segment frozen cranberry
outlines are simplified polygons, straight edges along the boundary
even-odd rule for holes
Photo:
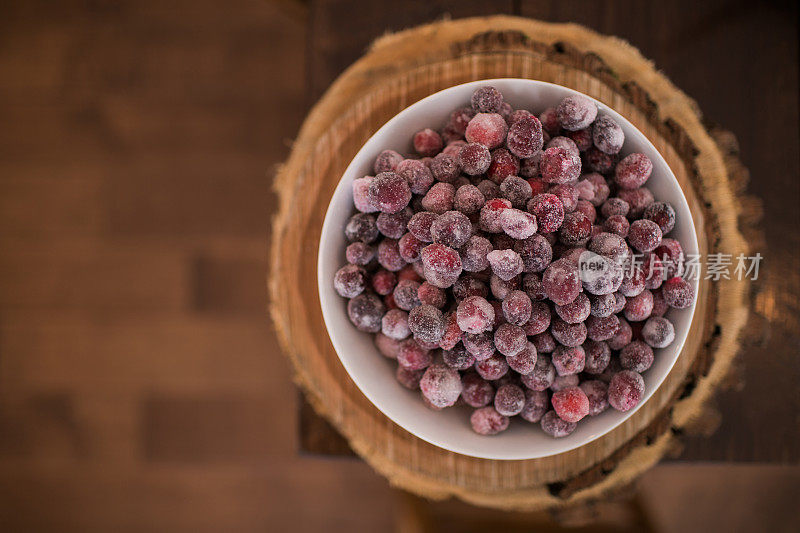
[[[524,292],[520,290],[514,290],[509,293],[502,303],[502,307],[503,313],[508,323],[520,326],[524,325],[530,318],[532,310],[532,303],[529,296]]]
[[[462,338],[463,334],[457,322],[455,311],[450,311],[444,314],[444,333],[438,344],[438,347],[444,350],[452,350],[459,344]]]
[[[421,242],[432,242],[431,229],[433,222],[438,216],[434,213],[425,211],[421,211],[414,214],[407,225],[408,231]]]
[[[631,223],[627,238],[632,247],[641,252],[649,252],[655,250],[661,242],[662,236],[661,230],[655,222],[645,219],[641,219]]]
[[[684,268],[684,253],[681,245],[677,240],[669,238],[663,238],[659,247],[654,250],[654,254],[660,259],[665,270],[665,275],[669,278],[682,275]]]
[[[473,334],[481,333],[490,329],[494,321],[495,315],[494,310],[490,303],[484,298],[479,296],[470,296],[459,303],[457,309],[456,313],[458,324],[462,331]]]
[[[660,259],[653,253],[645,254],[645,258],[641,268],[645,279],[645,288],[653,290],[659,288],[665,280],[665,268]]]
[[[586,151],[585,156],[586,164],[591,171],[605,175],[610,174],[617,164],[618,158],[618,154],[611,155],[604,153],[597,148],[593,146]]]
[[[519,414],[521,418],[532,423],[538,423],[549,408],[550,403],[548,394],[544,391],[536,391],[524,388],[525,399],[525,403],[522,410]]]
[[[608,402],[614,409],[624,412],[628,411],[636,406],[641,400],[644,394],[645,386],[644,381],[641,375],[631,370],[623,370],[614,375],[611,379],[608,389]]]
[[[511,384],[506,384],[498,388],[494,400],[494,407],[498,413],[504,416],[515,416],[521,412],[525,404],[525,395],[523,389],[518,386]]]
[[[572,324],[565,322],[559,318],[552,319],[550,331],[555,340],[567,347],[573,347],[580,346],[587,339],[587,328],[584,323]]]
[[[589,402],[589,416],[595,416],[603,412],[609,407],[608,398],[608,385],[600,380],[583,381],[579,386],[581,390],[585,393]]]
[[[596,172],[583,175],[582,181],[588,182],[593,188],[593,196],[589,201],[596,207],[600,206],[608,199],[610,192],[609,186],[605,178]]]
[[[653,168],[652,162],[645,154],[639,153],[632,153],[621,160],[616,166],[614,179],[618,186],[623,189],[636,189],[644,185],[650,176]]]
[[[485,283],[473,276],[465,275],[459,278],[452,286],[452,293],[456,301],[460,302],[465,299],[472,296],[480,296],[486,298],[489,294],[489,289]]]
[[[460,396],[462,391],[462,385],[460,377],[457,371],[443,364],[434,364],[428,367],[421,379],[420,384],[420,388],[424,397],[435,407],[442,408],[453,406]]]
[[[508,176],[500,185],[500,192],[501,196],[511,202],[512,206],[518,209],[524,209],[527,203],[532,198],[532,190],[531,186],[525,179],[515,176]]]
[[[403,161],[397,166],[396,173],[408,182],[410,189],[413,194],[425,194],[434,182],[434,177],[430,169],[421,160],[408,159]]]
[[[380,269],[372,275],[371,284],[374,291],[381,296],[385,296],[392,293],[398,281],[397,276],[395,273],[382,269]]]
[[[497,350],[502,354],[508,357],[512,357],[518,354],[526,348],[527,339],[524,331],[521,327],[506,323],[500,325],[496,330],[494,334],[494,343]]]
[[[408,311],[422,304],[421,303],[417,294],[421,283],[411,280],[400,280],[394,288],[393,292],[393,296],[398,308],[403,310]]]
[[[644,218],[655,222],[659,227],[663,235],[665,235],[673,229],[676,221],[676,214],[674,209],[669,203],[663,202],[654,202],[645,209],[643,214]]]
[[[597,118],[593,125],[592,132],[592,136],[594,144],[599,150],[607,154],[615,154],[619,152],[622,147],[625,138],[623,130],[618,123],[606,115],[602,115]]]
[[[505,199],[497,198],[487,201],[486,203],[482,208],[480,212],[480,225],[481,229],[490,233],[498,233],[502,232],[502,224],[500,219],[501,211],[512,208],[511,202]]]
[[[416,339],[428,343],[438,343],[443,335],[445,326],[443,313],[439,309],[429,305],[421,305],[412,309],[408,315],[408,327]]]
[[[623,279],[619,289],[620,293],[627,298],[631,298],[641,293],[645,288],[645,277],[643,271],[638,267],[631,264],[626,264],[623,269]]]
[[[388,359],[396,359],[399,352],[401,341],[389,337],[381,333],[376,333],[374,336],[374,343],[379,352]]]
[[[452,184],[439,182],[433,185],[421,200],[421,205],[426,211],[430,211],[439,214],[452,210],[455,193],[455,188]]]
[[[544,432],[554,438],[562,438],[571,434],[576,428],[578,424],[571,422],[567,422],[559,417],[553,409],[544,414],[541,420],[541,427]]]
[[[525,348],[517,354],[506,358],[508,364],[511,369],[523,375],[527,375],[534,371],[538,355],[536,348],[531,342],[527,342]]]
[[[576,210],[579,199],[579,193],[576,188],[569,184],[560,184],[554,186],[549,189],[549,193],[557,196],[562,203],[565,213],[570,213]]]
[[[602,318],[607,317],[615,313],[616,298],[613,292],[608,294],[598,295],[592,295],[589,297],[590,301],[590,315]]]
[[[422,262],[424,266],[426,279],[432,284],[440,288],[445,288],[451,286],[458,278],[462,271],[462,266],[459,254],[454,250],[438,243],[427,245],[421,252]]]
[[[482,180],[476,185],[483,195],[487,202],[500,196],[499,187],[497,184],[489,180]]]
[[[385,311],[385,307],[382,301],[375,295],[371,293],[362,293],[349,300],[347,307],[349,319],[355,325],[358,330],[373,333],[381,332],[381,320]]]
[[[384,335],[393,339],[400,340],[404,339],[410,335],[410,331],[408,325],[408,315],[406,312],[399,309],[393,309],[386,312],[382,319],[382,332]]]
[[[675,332],[673,324],[667,318],[661,317],[652,317],[647,320],[642,329],[642,337],[645,342],[654,348],[663,348],[669,346],[673,341],[675,337]]]
[[[384,150],[376,158],[373,169],[376,175],[385,172],[393,172],[401,161],[405,158],[394,150]]]
[[[606,369],[611,359],[611,352],[610,348],[606,342],[589,340],[583,346],[585,353],[585,363],[584,372],[591,374],[600,374]]]
[[[439,153],[442,149],[444,144],[440,135],[430,128],[426,128],[417,132],[413,137],[413,145],[416,152],[425,157],[432,157]]]
[[[401,269],[406,263],[400,254],[397,240],[391,239],[384,239],[378,244],[377,251],[377,258],[380,265],[386,269],[395,272]]]
[[[642,216],[645,209],[654,202],[654,198],[652,192],[644,186],[637,189],[621,190],[617,191],[617,196],[625,201],[630,205],[629,218],[634,219]]]
[[[590,222],[592,224],[594,224],[597,218],[596,208],[589,202],[585,200],[578,200],[575,211],[584,214]]]
[[[372,215],[363,213],[357,213],[349,219],[345,227],[345,235],[350,242],[358,241],[366,243],[370,243],[377,239],[379,232],[376,222],[376,218]]]
[[[465,403],[472,407],[479,408],[488,405],[493,399],[495,392],[494,387],[487,381],[480,377],[477,373],[470,372],[465,374],[461,377],[462,385],[462,389],[461,396]]]
[[[463,107],[455,110],[451,113],[448,125],[452,128],[454,132],[463,136],[467,126],[472,117],[474,117],[476,112],[472,107]]]
[[[520,161],[519,176],[527,178],[536,178],[539,174],[539,170],[542,152],[537,152],[533,157],[523,159]],[[537,179],[538,182],[543,183],[540,179]],[[532,187],[533,183],[531,183]]]
[[[450,350],[444,350],[442,354],[443,361],[446,365],[455,370],[466,370],[474,365],[476,358],[467,352],[461,344],[457,344]]]
[[[517,253],[512,250],[493,250],[487,254],[487,259],[494,274],[504,281],[508,281],[520,274],[523,269],[523,265],[521,257]]]
[[[374,178],[369,176],[355,179],[352,184],[352,189],[354,204],[357,210],[363,213],[368,213],[377,212],[378,210],[371,202],[369,198],[369,187]]]
[[[613,313],[616,314],[620,313],[624,308],[627,302],[626,297],[618,291],[613,294],[616,302]]]
[[[521,382],[528,388],[537,391],[543,391],[549,388],[552,384],[556,376],[556,371],[549,356],[538,353],[533,370],[530,373],[521,375]]]
[[[521,288],[527,293],[532,300],[544,300],[548,298],[540,275],[536,273],[528,273],[523,278]]]
[[[378,173],[370,183],[368,193],[370,202],[377,207],[379,211],[386,213],[395,213],[403,209],[409,204],[412,194],[407,180],[392,171]]]
[[[354,298],[363,292],[366,286],[366,273],[362,267],[350,264],[343,267],[337,271],[334,277],[334,288],[340,296],[347,298]]]
[[[529,213],[515,209],[507,209],[502,211],[500,217],[501,225],[506,234],[516,239],[527,239],[535,234],[537,229],[537,222],[535,216]]]
[[[552,248],[546,238],[539,234],[535,234],[528,238],[516,241],[513,247],[514,251],[519,254],[523,262],[523,271],[530,273],[543,271],[552,261],[553,253]]]
[[[471,272],[479,272],[484,270],[489,267],[487,256],[493,249],[491,244],[488,239],[477,235],[472,235],[460,250],[460,255],[464,271]]]
[[[520,163],[519,159],[504,148],[499,148],[491,152],[491,163],[487,171],[487,177],[497,184],[501,183],[509,176],[517,175],[520,169]]]
[[[417,294],[419,301],[423,304],[431,305],[438,308],[442,308],[447,302],[447,296],[444,290],[441,289],[430,284],[429,282],[425,281],[417,289]]]
[[[472,215],[479,212],[485,203],[485,199],[479,188],[471,184],[467,184],[457,188],[454,198],[454,209],[457,211],[466,215]]]
[[[494,407],[488,406],[474,411],[471,416],[470,421],[473,431],[481,435],[495,435],[507,429],[510,423],[509,418],[498,413]]]
[[[496,353],[486,359],[475,363],[475,369],[481,377],[487,380],[492,381],[502,378],[508,371],[508,365],[505,357],[497,353]]]
[[[562,259],[555,261],[546,269],[542,278],[544,289],[549,299],[558,305],[565,305],[572,302],[581,291],[581,281],[578,269],[576,265],[568,260]]]
[[[583,213],[577,212],[573,212],[565,214],[564,221],[559,230],[559,238],[562,243],[571,246],[578,245],[587,241],[591,234],[592,223]]]
[[[662,291],[664,299],[669,306],[674,308],[683,309],[690,307],[694,300],[694,289],[687,281],[679,277],[673,277],[665,282]]]
[[[583,322],[589,316],[591,309],[591,304],[588,297],[584,293],[579,293],[573,301],[564,305],[556,305],[555,309],[560,318],[566,322],[573,324]]]
[[[671,308],[664,298],[662,293],[663,287],[658,289],[651,291],[653,295],[653,309],[650,316],[662,316]]]
[[[581,163],[580,158],[562,148],[556,147],[545,149],[542,155],[540,163],[540,169],[543,181],[554,184],[565,183],[576,180],[580,174],[581,168]]]
[[[435,243],[440,243],[451,248],[458,248],[465,244],[470,237],[472,232],[472,226],[470,221],[465,214],[456,211],[447,211],[437,217],[431,226],[431,235]]]
[[[461,148],[458,155],[458,162],[464,173],[473,176],[486,173],[491,163],[491,155],[487,147],[478,143],[469,143]]]
[[[589,414],[589,401],[586,395],[582,389],[578,387],[570,387],[555,392],[551,400],[556,414],[563,420],[570,422],[577,422]]]
[[[431,163],[430,170],[433,177],[439,182],[450,183],[454,182],[460,176],[460,168],[457,159],[457,154],[453,155],[446,153],[442,153],[435,156]]]
[[[554,351],[552,357],[552,362],[559,376],[563,376],[577,374],[584,370],[585,362],[585,352],[582,346],[567,347],[565,346],[557,346]]]
[[[413,211],[407,207],[395,213],[380,213],[376,220],[376,225],[381,234],[392,239],[399,239],[402,235],[406,233],[407,225],[413,215]]]
[[[414,338],[408,338],[401,342],[400,348],[397,355],[397,359],[399,364],[410,370],[418,370],[426,368],[434,361],[430,350],[423,348]]]
[[[566,133],[566,136],[576,144],[580,152],[585,152],[593,146],[592,131],[592,127],[587,127],[579,130],[571,131]]]
[[[543,193],[536,196],[528,203],[528,211],[536,216],[538,221],[539,231],[543,233],[550,233],[555,231],[562,225],[565,214],[563,205],[557,195],[547,193]]]
[[[577,146],[573,140],[567,137],[562,136],[553,137],[547,144],[545,148],[562,148],[571,154],[577,157],[580,157],[580,152]]]
[[[615,234],[623,238],[627,237],[630,225],[626,217],[619,215],[612,215],[604,222],[603,229],[608,232]]]
[[[505,141],[508,130],[508,126],[502,116],[496,113],[478,113],[470,121],[465,132],[465,137],[468,143],[478,143],[489,149],[497,148]]]
[[[467,144],[463,138],[458,138],[460,139],[449,140],[441,153],[454,157],[457,161],[458,154],[463,146]],[[435,158],[434,158],[430,158],[432,159],[431,164]]]
[[[579,266],[583,289],[588,292],[594,295],[601,295],[610,294],[618,290],[623,280],[624,274],[623,268],[616,260],[587,251],[580,254],[579,259]]]
[[[597,108],[594,102],[586,96],[575,94],[577,95],[571,95],[563,99],[556,108],[557,117],[560,124],[565,130],[574,131],[588,127],[595,119],[597,115]]]
[[[508,131],[507,146],[509,151],[516,156],[520,158],[529,158],[533,156],[542,149],[543,145],[542,125],[536,117],[531,116],[521,118],[512,124]]]
[[[645,289],[640,293],[632,297],[628,298],[624,311],[625,318],[629,321],[636,322],[646,320],[651,314],[653,306],[653,296],[651,292]]]
[[[630,343],[633,337],[632,329],[629,323],[623,318],[619,318],[619,327],[615,335],[606,341],[610,349],[615,350],[620,350],[625,346]]]
[[[420,381],[425,372],[424,368],[415,370],[409,369],[401,365],[398,365],[395,376],[398,382],[406,388],[410,390],[415,390],[419,389]]]
[[[633,341],[622,349],[620,353],[620,362],[622,367],[627,370],[632,370],[640,374],[650,368],[654,360],[654,354],[652,348],[642,341]]]
[[[359,242],[354,242],[348,245],[346,249],[346,260],[350,263],[363,266],[368,264],[374,259],[376,252],[375,248],[362,242],[358,241]]]
[[[503,96],[497,89],[491,86],[483,86],[473,92],[471,99],[472,108],[477,112],[482,113],[495,113],[500,110],[504,101]]]
[[[398,242],[398,250],[402,259],[408,263],[412,263],[419,260],[421,248],[425,245],[410,233],[407,233],[402,236]]]
[[[474,356],[476,357],[476,360],[481,361],[487,359],[493,355],[495,351],[493,340],[493,336],[491,333],[471,334],[465,333],[462,339],[463,344],[466,350]]]

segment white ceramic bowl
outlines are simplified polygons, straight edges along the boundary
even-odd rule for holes
[[[331,199],[322,230],[318,259],[318,285],[323,316],[334,347],[344,367],[365,396],[392,421],[423,440],[456,453],[489,459],[516,460],[549,456],[577,448],[607,433],[627,419],[648,400],[664,380],[677,359],[685,342],[695,307],[683,310],[671,310],[667,315],[676,327],[675,341],[666,348],[657,350],[654,364],[643,375],[646,386],[644,398],[634,410],[623,413],[610,409],[600,415],[582,420],[573,434],[556,440],[544,433],[538,424],[534,425],[515,417],[508,430],[496,436],[482,436],[472,432],[469,421],[470,407],[455,407],[437,412],[424,407],[419,391],[411,392],[395,381],[396,362],[382,357],[373,344],[371,334],[359,332],[348,320],[345,300],[334,291],[332,282],[335,272],[345,264],[345,224],[354,211],[351,184],[354,179],[373,174],[372,166],[375,158],[383,149],[394,149],[401,153],[412,153],[411,138],[416,131],[428,127],[437,129],[444,124],[453,109],[468,104],[473,90],[484,85],[494,85],[514,108],[524,108],[538,113],[576,91],[558,85],[526,79],[495,79],[472,82],[449,88],[427,97],[403,110],[375,133],[358,152],[346,170]],[[615,119],[625,132],[625,142],[622,153],[641,152],[646,154],[655,166],[647,183],[657,200],[670,202],[676,210],[677,224],[669,236],[680,240],[686,254],[698,253],[698,244],[692,217],[679,183],[661,155],[644,135],[622,116],[598,101],[599,110]]]

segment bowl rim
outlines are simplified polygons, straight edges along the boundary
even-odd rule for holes
[[[598,113],[603,113],[624,124],[640,135],[644,142],[666,170],[662,179],[669,180],[678,192],[682,205],[686,207],[684,219],[689,229],[691,246],[685,246],[685,238],[680,241],[685,250],[690,248],[699,252],[698,231],[683,189],[669,165],[650,139],[629,120],[606,104],[584,93],[558,84],[525,78],[488,78],[451,86],[431,94],[407,106],[391,118],[370,136],[356,153],[344,171],[328,202],[318,244],[317,269],[318,292],[326,330],[339,360],[359,390],[375,408],[401,428],[424,441],[450,452],[472,457],[495,460],[527,460],[554,456],[580,448],[608,434],[628,420],[649,401],[671,373],[678,359],[682,356],[685,343],[694,320],[697,303],[696,297],[690,308],[679,310],[690,314],[685,331],[681,332],[679,343],[675,349],[676,353],[661,377],[653,387],[648,387],[642,400],[638,405],[607,425],[605,429],[579,441],[573,445],[567,445],[569,437],[552,440],[557,450],[531,455],[509,453],[501,455],[495,455],[461,449],[454,449],[425,434],[410,428],[403,419],[384,407],[363,387],[357,371],[352,368],[352,362],[342,355],[346,348],[340,340],[335,328],[331,326],[330,306],[325,306],[324,290],[332,281],[323,276],[323,239],[329,234],[334,223],[335,212],[332,201],[341,193],[341,189],[349,186],[355,166],[363,164],[362,159],[376,137],[381,137],[405,117],[430,100],[441,98],[444,94],[470,86],[503,85],[510,83],[522,83],[540,87],[544,86],[551,87],[568,94],[580,95],[589,98],[597,105]],[[697,295],[699,287],[699,280],[694,278],[691,283]],[[372,334],[358,332],[364,335]]]

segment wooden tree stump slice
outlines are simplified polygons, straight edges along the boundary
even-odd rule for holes
[[[330,421],[347,439],[355,451],[396,486],[430,498],[458,497],[473,504],[510,509],[549,509],[593,501],[625,486],[675,448],[680,434],[703,420],[705,403],[725,377],[739,347],[739,337],[747,320],[750,302],[748,281],[701,281],[695,318],[682,354],[664,383],[641,409],[612,432],[580,448],[551,457],[520,461],[492,461],[451,453],[423,441],[400,428],[374,408],[347,376],[327,336],[316,291],[316,262],[319,236],[328,202],[347,164],[368,138],[391,117],[415,101],[447,87],[474,80],[505,77],[521,77],[557,83],[587,93],[620,112],[647,135],[672,168],[690,203],[702,253],[748,253],[748,247],[739,229],[739,185],[730,170],[738,161],[729,152],[723,153],[703,121],[695,103],[675,87],[630,45],[616,38],[603,36],[577,25],[551,24],[523,18],[499,16],[439,22],[380,38],[365,56],[343,73],[309,114],[289,158],[276,179],[275,189],[280,197],[280,209],[274,220],[270,282],[271,313],[283,347],[293,364],[296,381],[318,413]]]

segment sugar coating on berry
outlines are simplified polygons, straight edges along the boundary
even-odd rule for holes
[[[563,375],[565,376],[556,375],[552,385],[550,387],[550,391],[554,393],[564,389],[570,388],[579,386],[580,378],[577,374],[571,374],[569,375]]]
[[[551,401],[556,414],[564,421],[576,423],[589,414],[589,401],[586,395],[582,389],[578,387],[570,387],[558,391],[553,394]]]
[[[444,313],[444,332],[437,346],[443,350],[453,350],[456,346],[460,344],[463,334],[457,323],[456,315],[454,310]]]
[[[347,261],[350,263],[363,266],[368,264],[374,259],[376,252],[375,248],[362,242],[358,241],[352,243],[347,246],[345,253]]]
[[[673,341],[675,337],[675,332],[673,324],[666,317],[652,317],[647,320],[642,329],[642,337],[645,342],[654,348],[664,348],[670,345]]]
[[[377,216],[376,225],[381,234],[392,239],[399,239],[402,235],[406,233],[407,225],[413,215],[411,208],[407,207],[395,213],[381,213]]]
[[[421,250],[424,244],[410,233],[406,233],[398,240],[398,250],[402,259],[408,263],[412,263],[418,261],[420,257]]]
[[[579,386],[581,390],[585,393],[589,402],[589,416],[595,416],[605,411],[609,407],[608,398],[608,385],[602,381],[598,380],[591,380],[587,381],[583,381]]]
[[[571,347],[563,346],[557,346],[552,355],[552,362],[559,376],[573,375],[583,371],[585,364],[585,351],[582,346],[575,346]]]
[[[480,296],[471,296],[461,301],[457,307],[456,315],[458,324],[462,331],[472,334],[478,334],[490,330],[495,318],[494,308],[486,299]]]
[[[654,197],[651,191],[645,187],[639,187],[641,188],[626,190],[618,190],[617,196],[627,202],[630,206],[628,217],[634,219],[642,216],[646,208],[654,202]]]
[[[396,169],[396,173],[408,182],[410,189],[413,194],[425,194],[434,182],[434,177],[429,167],[419,160],[410,159],[406,159],[399,164]]]
[[[479,272],[484,270],[490,266],[486,255],[494,249],[489,240],[482,236],[472,235],[459,251],[464,271],[471,272]]]
[[[414,338],[408,338],[401,342],[397,357],[398,363],[406,368],[410,370],[418,370],[426,368],[433,362],[433,357],[429,349],[423,348]]]
[[[576,423],[565,421],[558,416],[554,410],[550,410],[542,416],[540,424],[544,432],[554,438],[562,438],[568,436],[576,429],[577,425]]]
[[[366,272],[360,266],[349,264],[339,269],[334,276],[334,288],[340,296],[347,298],[354,298],[363,292],[366,286]]]
[[[556,305],[555,309],[560,318],[566,322],[574,324],[585,321],[591,311],[591,303],[588,297],[584,293],[579,293],[573,301],[564,305]]]
[[[382,355],[390,359],[396,359],[398,354],[401,342],[387,336],[382,333],[376,333],[373,338],[375,346]]]
[[[627,237],[630,225],[626,217],[621,215],[613,215],[606,219],[603,225],[603,229],[607,232],[615,234],[623,238]]]
[[[473,334],[465,333],[462,339],[462,343],[467,351],[477,358],[476,360],[481,361],[489,358],[495,353],[495,349],[493,339],[493,335],[490,333]]]
[[[415,151],[419,154],[425,157],[432,157],[439,153],[442,149],[444,144],[441,136],[436,132],[430,128],[426,128],[415,133],[412,140]]]
[[[506,384],[499,387],[495,395],[494,402],[495,410],[501,415],[510,417],[519,414],[525,406],[525,395],[523,389],[516,385],[510,384]]]
[[[539,234],[535,234],[527,238],[518,240],[514,243],[513,250],[519,254],[523,263],[523,271],[527,273],[534,273],[544,271],[552,261],[553,255],[552,247],[549,243],[546,238]]]
[[[442,351],[442,359],[445,364],[455,370],[462,371],[471,368],[475,362],[475,358],[464,349],[463,345],[458,344],[451,349]]]
[[[597,295],[592,295],[589,297],[590,303],[590,315],[598,317],[607,317],[615,313],[616,299],[614,293],[607,293],[609,294]]]
[[[395,272],[407,264],[400,254],[399,249],[398,241],[394,239],[387,239],[382,240],[378,245],[377,250],[377,257],[379,264],[387,270]]]
[[[545,150],[542,155],[540,162],[540,169],[543,181],[554,184],[567,183],[576,180],[579,176],[581,169],[581,163],[580,158],[560,147],[553,147]]]
[[[395,213],[403,209],[409,204],[412,194],[408,183],[406,179],[391,171],[378,173],[370,183],[368,191],[368,196],[371,203],[380,211],[386,213]]]
[[[396,286],[398,281],[397,275],[393,272],[388,271],[384,269],[380,269],[372,274],[371,283],[372,288],[378,295],[385,296],[392,293]]]
[[[408,327],[416,339],[429,343],[438,343],[444,334],[444,317],[442,311],[435,307],[428,305],[421,305],[412,309],[408,315]]]
[[[550,331],[555,340],[564,346],[569,347],[573,347],[580,346],[587,339],[587,327],[585,323],[571,324],[565,322],[559,318],[554,318],[551,324]]]
[[[440,288],[445,288],[451,286],[458,278],[462,271],[462,266],[459,254],[451,248],[439,243],[433,243],[422,249],[421,256],[426,279],[432,284]]]
[[[623,146],[625,138],[624,133],[620,125],[614,120],[606,115],[601,115],[595,120],[592,130],[592,136],[595,147],[604,153],[612,155],[618,153]]]
[[[440,408],[444,408],[454,405],[460,396],[462,391],[462,385],[460,377],[457,371],[443,364],[434,364],[429,366],[422,377],[420,384],[420,388],[424,397],[434,406]]]
[[[399,309],[408,311],[422,304],[421,303],[417,294],[420,286],[419,282],[411,280],[400,280],[395,287],[392,294]]]
[[[604,175],[608,175],[615,167],[619,158],[618,154],[609,155],[593,146],[584,153],[586,165],[591,171]]]
[[[505,323],[496,328],[494,335],[494,343],[497,350],[502,354],[508,357],[512,357],[518,354],[525,349],[527,341],[526,335],[524,331],[521,327],[509,323]]]
[[[431,226],[431,235],[435,243],[440,243],[451,248],[459,248],[465,244],[472,234],[472,225],[468,217],[462,213],[457,211],[447,211],[437,217]]]
[[[398,364],[395,375],[397,380],[401,385],[410,390],[418,390],[421,378],[424,375],[425,369],[421,369],[413,370]]]
[[[432,186],[421,200],[421,205],[426,211],[430,211],[439,214],[452,210],[455,193],[455,187],[449,183],[438,182]]]
[[[507,281],[500,278],[495,274],[492,274],[490,278],[490,287],[492,295],[499,300],[505,300],[513,291],[518,290],[521,286],[521,276],[516,276]],[[501,315],[504,322],[505,320],[501,310]]]
[[[569,246],[579,245],[586,242],[591,236],[592,223],[584,214],[576,211],[565,215],[564,220],[559,230],[559,240],[563,243]]]
[[[527,207],[528,211],[537,217],[538,226],[540,233],[550,233],[555,231],[562,225],[565,214],[564,207],[557,195],[547,193],[543,193],[536,196],[529,202]]]
[[[383,302],[375,294],[369,293],[362,293],[349,300],[347,305],[348,317],[358,330],[366,332],[375,333],[380,332],[382,326],[381,322],[385,309]]]
[[[545,271],[542,280],[544,289],[548,298],[558,305],[565,305],[573,301],[581,291],[582,283],[577,265],[565,259],[559,259],[550,264]]]
[[[534,368],[530,373],[521,375],[521,380],[525,387],[535,391],[545,391],[551,386],[556,376],[556,370],[552,363],[550,358],[537,349],[538,354],[536,360]]]
[[[624,316],[628,321],[635,322],[646,320],[651,314],[653,306],[653,297],[652,292],[646,289],[640,293],[632,297],[628,298],[624,310]]]
[[[423,304],[431,305],[438,308],[442,308],[447,302],[447,295],[445,291],[430,284],[429,282],[425,281],[417,288],[417,294],[419,301]]]
[[[454,209],[466,215],[472,215],[479,212],[485,202],[485,197],[478,187],[471,184],[466,184],[458,188],[455,193],[454,200]]]
[[[495,435],[507,429],[510,422],[509,418],[500,414],[492,406],[488,406],[475,410],[470,417],[471,428],[477,433],[481,435]]]
[[[526,342],[526,345],[524,349],[514,356],[506,357],[506,360],[510,368],[522,375],[526,375],[531,373],[534,371],[538,355],[538,353],[532,342]]]
[[[475,176],[480,174],[484,174],[488,169],[491,163],[491,155],[489,149],[481,143],[470,143],[461,147],[457,160],[463,172],[471,176]]]
[[[566,132],[566,136],[572,140],[576,145],[581,153],[587,151],[593,147],[592,130],[592,126],[585,128],[573,131]]]
[[[579,130],[588,127],[595,119],[597,115],[597,108],[594,102],[586,96],[580,95],[570,95],[563,99],[556,108],[556,112],[559,123],[565,129],[571,131]]]
[[[654,250],[660,245],[662,238],[662,233],[660,227],[655,222],[645,219],[640,219],[631,223],[627,238],[628,241],[632,247],[641,252],[649,252]]]
[[[404,159],[402,155],[393,150],[384,150],[376,157],[373,168],[375,175],[385,172],[393,172],[397,167],[400,162]]]
[[[620,188],[629,190],[636,189],[643,186],[651,175],[653,169],[653,165],[651,161],[645,154],[639,153],[633,153],[620,160],[616,167],[614,179]]]
[[[461,377],[462,385],[462,389],[461,396],[465,403],[471,407],[478,408],[488,405],[493,399],[495,392],[494,387],[487,381],[480,377],[477,373],[470,372],[465,374]]]
[[[415,236],[419,241],[427,243],[432,242],[431,227],[437,217],[436,213],[425,211],[421,211],[414,214],[409,221],[407,225],[409,232]]]
[[[522,117],[512,124],[508,131],[507,140],[506,144],[509,151],[514,155],[520,158],[530,158],[543,149],[543,140],[542,125],[538,118],[531,115]]]
[[[562,136],[558,136],[551,139],[546,145],[546,149],[553,148],[561,148],[565,150],[569,153],[577,157],[580,157],[580,152],[577,146],[573,140],[567,137]]]
[[[537,301],[533,301],[531,305],[531,310],[530,317],[527,322],[523,325],[526,335],[533,336],[545,332],[549,327],[551,322],[552,316],[550,308],[545,302]]]
[[[465,137],[468,143],[479,143],[491,150],[502,145],[506,139],[506,135],[508,131],[508,126],[502,116],[496,113],[477,113],[470,121],[465,132]]]
[[[544,391],[536,391],[524,388],[525,399],[525,403],[519,415],[525,420],[532,423],[538,423],[550,407],[550,402],[548,394]]]
[[[676,214],[674,208],[668,202],[655,202],[651,204],[644,210],[643,217],[656,223],[664,236],[674,228],[676,220]]]
[[[619,328],[614,336],[607,340],[608,347],[614,350],[620,350],[625,346],[630,343],[633,337],[632,329],[629,323],[623,318],[619,318]]]
[[[674,239],[668,238],[662,238],[661,244],[654,250],[654,254],[660,259],[665,270],[666,277],[669,278],[682,275],[684,270],[684,253],[680,242]]]
[[[612,377],[608,387],[608,403],[615,409],[622,412],[628,411],[636,406],[641,400],[644,394],[645,388],[644,380],[640,374],[630,370],[622,370]]]
[[[370,243],[377,239],[379,232],[376,221],[376,217],[372,215],[363,213],[357,213],[349,219],[345,227],[345,235],[350,242],[359,241],[366,243]]]
[[[562,204],[565,213],[570,213],[576,210],[579,199],[579,192],[577,188],[569,184],[561,184],[550,187],[548,193],[556,195]]]
[[[500,196],[499,185],[489,180],[482,180],[476,185],[483,195],[487,202]]]
[[[495,113],[499,111],[504,101],[503,96],[499,90],[492,86],[483,86],[472,93],[471,100],[472,107],[476,112],[483,113]]]
[[[514,290],[509,293],[502,303],[502,307],[503,313],[508,323],[519,326],[523,326],[530,318],[532,310],[532,303],[530,297],[524,292],[520,290]]]
[[[495,183],[500,184],[509,176],[517,175],[520,169],[520,160],[514,155],[504,148],[497,148],[491,152],[491,162],[487,172],[487,177]]]
[[[524,266],[521,257],[514,250],[493,250],[487,254],[487,259],[492,270],[495,275],[504,281],[508,281],[520,274],[523,270]]]
[[[519,176],[532,179],[537,177],[537,181],[543,183],[538,177],[542,152],[540,151],[533,155],[532,157],[523,159],[520,161]]]
[[[584,372],[591,374],[600,374],[606,369],[611,359],[611,350],[606,342],[589,340],[583,346],[585,353],[585,361]]]
[[[456,151],[455,155],[445,152],[436,155],[431,162],[430,169],[432,176],[438,181],[447,183],[451,183],[457,179],[460,174],[460,169],[457,158],[461,145],[457,145],[454,151]]]
[[[595,207],[589,202],[585,200],[578,200],[576,206],[575,211],[584,214],[591,224],[594,224],[597,218],[597,213]]]
[[[370,176],[366,176],[366,177],[354,179],[352,183],[352,189],[354,204],[357,210],[363,213],[368,213],[377,212],[378,210],[372,203],[369,197],[369,187],[374,178]]]
[[[508,371],[508,365],[505,357],[497,353],[495,353],[488,358],[475,363],[475,369],[481,377],[487,380],[492,381],[502,378]]]
[[[650,368],[654,360],[654,356],[653,349],[644,342],[636,340],[626,346],[620,351],[619,358],[622,368],[640,373],[645,371]]]
[[[671,307],[679,309],[684,309],[690,307],[693,302],[695,297],[694,290],[689,282],[679,277],[672,277],[663,284],[662,291],[662,295],[666,303]]]

